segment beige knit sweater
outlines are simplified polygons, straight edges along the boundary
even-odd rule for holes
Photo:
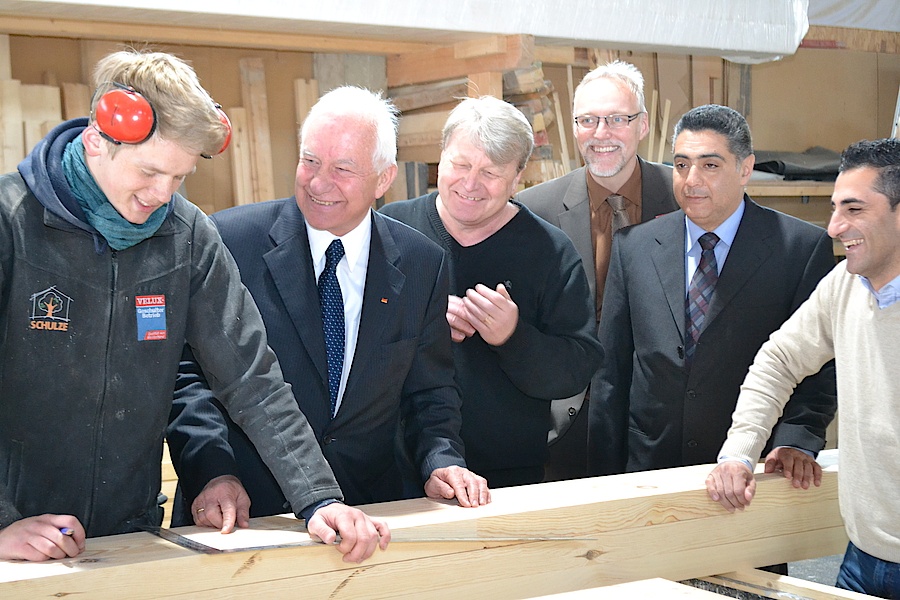
[[[900,301],[880,310],[872,294],[841,263],[824,278],[811,296],[761,348],[743,384],[727,439],[720,454],[757,462],[771,430],[797,382],[817,371],[828,360],[835,357],[839,413],[839,497],[842,515],[850,540],[865,552],[887,561],[900,562]]]

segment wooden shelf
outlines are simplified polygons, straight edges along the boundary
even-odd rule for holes
[[[834,184],[830,182],[806,181],[759,181],[750,183],[747,187],[747,193],[752,197],[826,197],[830,198],[834,189]]]

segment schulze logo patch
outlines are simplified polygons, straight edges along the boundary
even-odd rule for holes
[[[30,329],[34,330],[55,331],[69,331],[69,313],[72,302],[71,298],[53,286],[47,289],[32,295],[31,299]]]
[[[167,339],[166,322],[166,313],[165,294],[156,294],[158,295],[135,296],[137,323],[137,340],[142,341],[163,340]]]

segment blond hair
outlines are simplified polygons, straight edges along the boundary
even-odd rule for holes
[[[98,62],[93,73],[93,78],[96,89],[91,107],[92,116],[101,95],[118,84],[130,87],[140,93],[152,106],[156,115],[156,130],[154,135],[175,143],[192,152],[204,155],[216,155],[222,147],[228,132],[211,97],[202,87],[194,70],[187,62],[168,53],[129,49],[112,53]]]

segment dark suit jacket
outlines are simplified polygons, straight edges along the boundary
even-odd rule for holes
[[[563,230],[573,242],[581,258],[589,283],[592,305],[596,304],[597,292],[590,205],[585,171],[586,167],[581,167],[564,176],[527,189],[519,193],[517,198],[539,216]],[[642,208],[641,221],[645,222],[678,209],[678,205],[674,197],[672,178],[672,167],[663,164],[647,162],[638,157],[641,169]],[[554,427],[549,440],[553,441],[565,434],[582,409],[584,396],[584,392],[572,397],[554,401],[551,407]],[[586,451],[586,428],[583,424],[575,429],[576,443],[570,438],[566,443],[565,457],[558,457],[571,465],[582,465],[579,469],[583,468],[583,457],[570,455],[576,453],[581,454]],[[577,471],[572,474],[586,475]]]
[[[406,450],[419,471],[415,476],[418,495],[422,495],[422,484],[434,468],[465,464],[460,437],[460,400],[454,377],[450,332],[446,317],[448,274],[443,250],[420,233],[379,213],[372,213],[372,236],[357,345],[342,403],[336,417],[331,420],[324,335],[314,272],[304,219],[293,198],[229,209],[212,216],[239,267],[241,276],[262,313],[272,347],[302,411],[306,415],[349,504],[390,501],[404,496],[396,453],[398,446]],[[243,433],[219,411],[199,379],[196,367],[186,364],[181,374],[169,434],[171,455],[185,493],[187,506],[211,478],[224,474],[238,475],[252,498],[252,516],[282,513],[284,499],[273,477]],[[407,434],[406,444],[396,443],[402,430]]]
[[[714,462],[730,426],[739,388],[759,347],[809,295],[819,281],[834,265],[832,242],[823,229],[755,204],[745,196],[746,209],[717,284],[690,371],[684,369],[685,301],[685,214],[680,210],[615,235],[600,324],[600,336],[606,354],[591,393],[589,444],[590,474],[608,474]],[[836,409],[833,363],[800,384],[770,442],[775,446],[790,445],[816,452],[824,447],[825,429]]]

